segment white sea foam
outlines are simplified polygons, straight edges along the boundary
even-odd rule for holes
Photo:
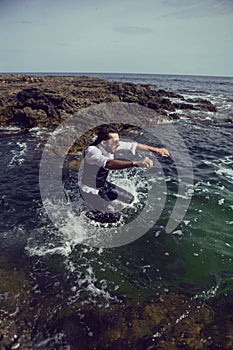
[[[14,126],[0,126],[0,132],[9,133],[7,132],[12,133],[13,131],[13,133],[21,131],[21,128]]]
[[[190,220],[183,220],[184,223],[187,227],[190,222]]]
[[[159,119],[157,123],[159,124],[157,125],[164,124],[171,124],[175,122],[177,122],[172,119],[169,119],[166,117],[163,118]]]
[[[182,230],[175,230],[177,231],[173,231],[172,234],[175,235],[182,236],[183,234]]]
[[[195,298],[200,299],[198,298],[203,298],[207,299],[214,298],[216,295],[220,286],[220,281],[216,281],[216,285],[211,287],[210,289],[206,291],[202,291],[201,293],[196,295]]]
[[[16,150],[12,150],[11,152],[13,156],[8,166],[11,167],[13,167],[17,165],[21,165],[23,164],[25,160],[24,156],[25,156],[27,150],[27,146],[26,142],[17,142],[16,145],[18,146]]]
[[[41,137],[45,137],[45,136],[47,137],[51,132],[47,130],[49,129],[42,127],[35,127],[30,129],[30,134],[33,134],[40,138]]]
[[[215,173],[221,177],[223,177],[232,183],[233,181],[233,156],[225,156],[225,157],[213,160],[212,161],[208,160],[203,160],[202,162],[205,164],[210,166],[214,168]]]
[[[231,181],[229,182],[233,182],[233,169],[231,169],[221,166],[223,167],[220,167],[217,171],[216,169],[216,174],[221,175],[219,176],[224,176],[229,180]]]
[[[110,294],[107,290],[107,284],[108,286],[107,280],[103,279],[98,281],[96,276],[95,275],[93,268],[90,264],[87,264],[86,268],[85,269],[85,274],[78,273],[79,277],[76,281],[76,285],[74,286],[73,287],[73,291],[74,289],[75,293],[69,300],[70,303],[74,302],[77,298],[79,298],[83,291],[88,292],[89,292],[91,296],[95,298],[96,297],[100,296],[107,300],[113,299]],[[96,284],[97,280],[100,286],[101,287],[97,287]],[[83,303],[84,304],[88,302],[86,299]]]
[[[108,291],[108,283],[106,279],[98,280],[93,267],[89,258],[89,253],[93,251],[97,254],[101,255],[103,253],[103,249],[97,249],[79,244],[85,241],[89,234],[95,234],[96,232],[91,225],[84,220],[83,213],[80,215],[70,212],[68,222],[64,223],[62,228],[58,231],[50,224],[40,229],[37,228],[36,232],[31,232],[31,236],[28,240],[26,251],[29,256],[37,256],[41,257],[46,256],[61,255],[63,258],[63,268],[67,270],[68,275],[72,274],[71,294],[67,301],[71,304],[81,299],[84,292],[85,298],[82,304],[95,302],[96,298],[100,296],[105,306],[108,306],[110,300],[117,299],[111,296]],[[74,259],[72,255],[75,251],[79,256],[82,262],[81,264]],[[54,205],[54,213],[58,208],[58,206]]]
[[[49,243],[49,236],[45,243],[42,241],[29,240],[27,248],[28,254],[41,256],[46,255],[59,254],[68,257],[76,246],[80,244],[88,244],[89,241],[98,242],[111,239],[108,228],[114,229],[116,227],[124,225],[124,216],[127,213],[123,213],[122,218],[117,223],[109,224],[103,224],[93,220],[90,220],[86,215],[87,208],[82,200],[78,197],[77,203],[73,203],[68,199],[68,203],[61,203],[51,202],[51,200],[45,200],[44,204],[50,214],[50,218],[54,224],[60,229],[56,231],[53,227],[48,229],[52,232],[51,238],[53,240]],[[140,193],[142,185],[141,182],[141,176],[137,175],[128,179],[129,174],[125,172],[115,172],[110,177],[110,181],[130,192],[134,196],[134,200],[129,206],[118,201],[114,201],[114,206],[117,211],[121,211],[126,207],[130,209],[131,208],[136,211],[138,210],[138,206],[142,199],[142,195],[146,200],[147,194],[145,189],[149,186],[147,182],[143,183],[144,194]],[[66,215],[61,215],[62,212]]]
[[[31,247],[27,246],[25,249],[28,253],[29,256],[38,256],[53,255],[57,254],[65,256],[69,256],[72,250],[70,244],[66,243],[68,244],[63,243],[63,245],[59,247],[60,246],[55,246],[55,247],[48,243],[47,245],[43,246]]]
[[[53,337],[49,337],[43,340],[36,343],[36,348],[40,349],[44,349],[51,348],[51,344],[54,344],[54,348],[58,347],[61,348],[61,344],[63,340],[64,339],[66,338],[66,334],[62,332],[57,332]],[[62,345],[62,349],[65,350],[70,350],[70,346],[68,345]]]

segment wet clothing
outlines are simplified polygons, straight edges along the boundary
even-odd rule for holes
[[[109,202],[110,202],[116,199],[128,204],[132,202],[134,198],[132,194],[122,188],[107,181],[107,177],[110,169],[105,168],[107,161],[114,158],[114,154],[106,151],[102,146],[103,145],[98,144],[97,146],[89,146],[86,150],[84,154],[84,165],[82,170],[81,177],[79,183],[80,191],[82,196],[85,201],[89,206],[99,210],[109,211],[108,208]],[[118,150],[126,150],[131,151],[134,155],[136,151],[137,143],[133,142],[120,141],[119,144]]]

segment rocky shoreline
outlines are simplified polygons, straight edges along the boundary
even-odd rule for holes
[[[176,93],[158,89],[154,86],[139,84],[116,82],[110,82],[96,77],[78,76],[33,76],[17,74],[0,74],[0,86],[1,90],[0,99],[0,127],[5,127],[14,126],[25,129],[36,127],[45,127],[53,130],[64,120],[84,108],[101,103],[118,102],[135,103],[145,107],[149,108],[158,113],[158,117],[165,117],[171,120],[180,118],[179,114],[175,113],[177,109],[213,112],[217,112],[215,106],[209,101],[202,99],[186,99],[182,96]]]

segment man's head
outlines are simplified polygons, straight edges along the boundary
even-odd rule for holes
[[[109,125],[103,125],[98,131],[98,136],[96,142],[96,143],[101,144],[104,149],[108,152],[113,153],[115,153],[117,148],[119,145],[119,136],[117,128],[113,126]]]

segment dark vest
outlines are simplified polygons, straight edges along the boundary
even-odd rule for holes
[[[100,167],[96,165],[92,165],[88,163],[85,159],[85,151],[84,154],[84,165],[82,173],[82,184],[86,185],[92,188],[97,189],[104,187],[109,171],[109,170],[102,167]]]

